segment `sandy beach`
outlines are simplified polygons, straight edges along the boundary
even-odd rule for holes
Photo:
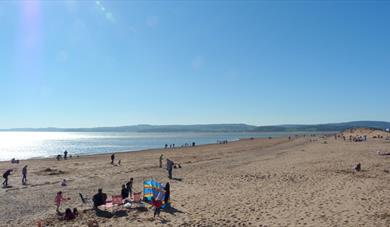
[[[378,155],[376,151],[390,151],[390,140],[369,137],[365,142],[352,142],[339,138],[306,136],[289,140],[288,138],[243,140],[226,144],[219,144],[182,148],[122,153],[116,153],[116,159],[122,161],[120,166],[110,165],[110,154],[104,155],[84,156],[64,161],[52,159],[27,160],[17,164],[6,162],[0,162],[1,173],[10,168],[15,169],[9,180],[10,188],[0,190],[0,226],[37,226],[37,220],[42,220],[43,224],[50,226],[87,226],[93,219],[101,226],[337,226],[390,226],[390,156]],[[130,177],[134,177],[134,191],[142,191],[144,180],[152,178],[163,183],[170,181],[172,208],[168,213],[163,210],[159,218],[153,218],[153,210],[144,211],[120,208],[120,214],[110,218],[98,217],[89,206],[81,203],[79,193],[92,197],[100,187],[109,195],[120,195],[121,187]],[[68,207],[72,208],[77,207],[80,213],[76,220],[67,222],[59,220],[56,214],[54,200],[57,191],[62,191],[65,197],[72,198],[61,206],[61,211]],[[182,168],[173,170],[174,179],[169,181],[166,169],[158,167],[158,161],[160,154],[181,164]],[[28,186],[21,186],[21,170],[24,165],[29,165]],[[352,168],[356,163],[361,163],[362,171],[354,172]],[[65,178],[69,183],[64,188],[59,184]]]

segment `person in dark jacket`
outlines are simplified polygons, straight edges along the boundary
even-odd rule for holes
[[[111,157],[111,163],[113,166],[115,158],[115,154],[112,154]]]
[[[131,195],[132,193],[133,182],[133,178],[130,178],[128,182],[126,184],[126,188],[129,194]]]
[[[8,169],[3,175],[4,180],[3,185],[4,188],[8,187],[8,180],[9,174],[10,176],[13,170],[12,169]]]
[[[167,165],[168,175],[169,179],[172,179],[172,173],[174,165],[174,162],[172,160],[168,159],[167,160]]]
[[[121,193],[122,199],[128,198],[129,196],[129,192],[125,185],[122,185],[122,188]]]
[[[67,160],[67,157],[68,153],[66,149],[64,152],[64,159]]]
[[[171,183],[167,182],[164,189],[165,191],[164,204],[167,204],[169,202],[170,194],[170,184]]]
[[[27,179],[27,167],[29,166],[25,165],[22,170],[22,185],[26,185]]]
[[[96,208],[99,206],[106,204],[107,196],[106,194],[102,192],[102,189],[98,189],[98,193],[93,196],[93,201],[95,209]]]

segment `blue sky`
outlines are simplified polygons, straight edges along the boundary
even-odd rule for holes
[[[0,128],[19,127],[85,127],[141,124],[246,123],[260,125],[292,123],[317,123],[359,120],[390,120],[389,90],[390,82],[390,3],[363,1],[272,2],[238,1],[101,1],[0,1]]]

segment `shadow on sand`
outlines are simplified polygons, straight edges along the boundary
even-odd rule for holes
[[[183,181],[183,178],[180,178],[174,177],[172,178],[171,179],[171,180],[182,181]]]
[[[172,215],[176,215],[176,213],[185,213],[173,207],[170,206],[161,210],[163,212],[168,213]]]
[[[107,218],[120,217],[124,217],[128,216],[128,214],[126,210],[119,210],[112,213],[108,211],[97,209],[96,210],[96,216],[99,217]]]

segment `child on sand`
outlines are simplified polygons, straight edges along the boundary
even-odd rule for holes
[[[154,216],[155,218],[156,214],[158,217],[160,214],[162,203],[162,201],[158,199],[153,199],[153,206],[155,207]]]
[[[69,221],[75,219],[76,217],[74,213],[71,212],[73,211],[69,208],[67,208],[65,212],[64,219],[64,220]]]
[[[126,188],[128,192],[130,195],[131,197],[132,193],[133,182],[133,178],[129,178],[131,179],[126,183]]]
[[[56,195],[55,199],[56,209],[57,213],[59,213],[59,208],[62,202],[63,201],[71,199],[69,198],[64,198],[62,194],[62,191],[59,191]]]

